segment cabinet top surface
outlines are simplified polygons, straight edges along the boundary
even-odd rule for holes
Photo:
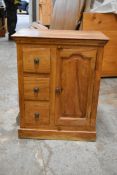
[[[27,29],[22,29],[13,35],[13,38],[17,40],[17,39],[22,38],[38,38],[55,39],[66,39],[83,40],[100,40],[107,41],[109,40],[108,37],[106,37],[103,33],[96,31],[81,31],[65,30],[46,30],[42,31],[41,29],[41,31],[34,29],[30,29],[31,28]]]

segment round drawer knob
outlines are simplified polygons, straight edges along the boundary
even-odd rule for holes
[[[34,58],[34,63],[35,65],[39,64],[40,61],[39,58]]]
[[[34,115],[36,120],[38,120],[40,116],[40,113],[39,112],[35,112],[35,114]]]
[[[55,90],[56,94],[58,94],[58,95],[62,93],[63,89],[59,87],[58,86]]]
[[[58,46],[58,49],[63,49],[63,47],[62,46]]]
[[[36,87],[33,89],[34,93],[37,93],[35,94],[39,93],[39,89],[40,88]]]

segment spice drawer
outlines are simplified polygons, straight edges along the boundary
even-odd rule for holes
[[[50,49],[46,48],[47,49],[43,48],[24,48],[23,51],[23,66],[24,72],[40,73],[50,73]]]
[[[31,76],[27,76],[29,77],[24,77],[24,98],[27,100],[43,100],[48,101],[49,99],[49,94],[50,88],[49,90],[50,79],[48,78],[39,78]]]
[[[49,103],[47,102],[39,102],[25,101],[25,110],[24,121],[25,121],[24,125],[26,126],[35,127],[35,126],[37,127],[41,125],[45,125],[49,124]]]

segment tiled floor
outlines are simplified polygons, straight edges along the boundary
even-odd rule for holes
[[[97,142],[64,141],[52,141],[44,140],[46,141],[36,140],[19,140],[17,136],[17,129],[16,118],[19,110],[18,107],[18,100],[17,77],[16,54],[16,46],[14,42],[8,42],[7,37],[0,39],[0,175],[117,175],[117,78],[107,79],[103,79],[101,83],[101,87],[99,103],[97,119]],[[20,17],[18,28],[24,27],[28,25],[28,16]]]

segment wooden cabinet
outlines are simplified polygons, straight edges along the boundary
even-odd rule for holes
[[[99,32],[86,32],[64,31],[56,31],[52,30],[44,31],[39,31],[29,29],[25,30],[22,30],[14,35],[17,45],[18,61],[19,98],[20,103],[20,122],[19,137],[22,138],[56,139],[87,140],[95,140],[96,136],[96,116],[98,99],[100,79],[103,54],[103,48],[108,39],[104,35]]]
[[[105,14],[97,13],[84,13],[83,20],[83,30],[101,31],[102,32],[109,37],[110,41],[108,43],[105,47],[104,51],[102,71],[102,77],[117,77],[117,56],[116,52],[117,48],[117,15],[115,14],[109,13]]]

